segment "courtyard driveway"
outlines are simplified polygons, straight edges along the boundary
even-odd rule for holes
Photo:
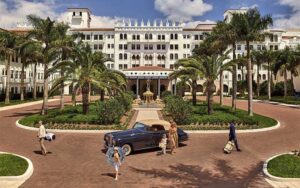
[[[4,111],[0,112],[0,150],[19,154],[27,157],[32,160],[34,167],[34,172],[31,178],[20,187],[28,188],[49,187],[122,187],[185,187],[210,187],[214,188],[225,187],[231,188],[252,187],[271,187],[263,178],[261,171],[263,161],[275,154],[299,148],[300,124],[300,109],[261,103],[254,103],[254,112],[278,119],[281,123],[281,128],[269,132],[238,134],[239,143],[244,152],[239,153],[234,152],[230,155],[223,154],[222,149],[227,141],[228,134],[191,134],[190,139],[186,144],[178,149],[174,155],[156,156],[156,150],[136,153],[126,158],[125,164],[121,166],[121,175],[119,181],[113,181],[113,168],[107,165],[104,154],[101,150],[103,143],[103,134],[57,134],[57,140],[51,143],[47,142],[46,146],[51,153],[45,157],[39,154],[39,146],[35,132],[20,129],[15,126],[15,121],[28,114],[38,112],[41,105],[36,105],[25,108]],[[238,107],[243,109],[247,108],[247,101],[238,101]],[[58,106],[58,101],[50,103],[51,107]],[[224,102],[230,104],[227,98]]]

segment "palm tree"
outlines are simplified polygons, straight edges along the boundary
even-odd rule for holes
[[[291,71],[291,74],[296,73],[298,73],[295,71],[294,73],[292,67],[294,67],[299,61],[297,53],[288,47],[286,47],[286,48],[277,52],[276,62],[273,69],[274,70],[274,74],[277,75],[278,71],[282,76],[283,74],[284,82],[284,99],[286,99],[288,94],[287,87],[287,80],[288,82],[287,73],[289,71]],[[290,75],[292,76],[294,75]]]
[[[191,86],[192,92],[192,104],[195,106],[197,103],[196,92],[197,84],[197,80],[201,75],[202,77],[202,73],[195,69],[190,69],[192,68],[188,67],[185,66],[189,64],[187,62],[191,60],[189,59],[182,59],[178,61],[175,64],[176,67],[180,67],[169,75],[170,78],[173,79],[179,78],[182,80],[186,80],[189,84]]]
[[[241,41],[245,41],[246,45],[247,53],[247,57],[248,61],[247,66],[247,72],[248,92],[248,115],[253,116],[252,100],[253,96],[252,89],[252,67],[250,50],[250,42],[257,41],[261,41],[265,38],[266,34],[263,31],[268,28],[268,26],[272,25],[273,21],[271,16],[270,15],[262,16],[261,15],[257,8],[252,8],[254,9],[249,9],[246,13],[242,14],[240,13],[236,13],[232,14],[232,18],[231,22],[239,26],[239,28],[237,28],[237,33],[239,34]]]
[[[236,58],[236,44],[239,40],[239,36],[237,32],[238,24],[237,26],[235,22],[232,22],[226,18],[225,21],[219,22],[217,24],[215,28],[214,26],[212,33],[211,32],[211,37],[213,37],[215,45],[220,47],[221,45],[221,48],[225,49],[228,47],[226,46],[231,46],[232,52],[232,59],[235,60]],[[237,66],[235,63],[232,68],[232,77],[233,81],[232,84],[233,89],[232,98],[232,109],[234,110],[236,109],[236,105],[237,83]],[[223,100],[223,72],[220,72],[220,103],[222,106]]]
[[[16,50],[15,50],[18,38],[19,37],[11,33],[4,31],[0,31],[0,55],[7,61],[6,68],[7,73],[6,76],[6,89],[5,100],[5,104],[9,104],[10,102],[10,88],[11,70],[11,57],[16,54]]]
[[[57,59],[57,54],[53,49],[53,41],[55,41],[57,36],[57,32],[55,28],[55,21],[52,21],[49,17],[45,19],[40,18],[34,15],[31,15],[27,16],[27,18],[28,22],[33,26],[33,30],[29,31],[28,35],[27,37],[35,40],[41,44],[43,48],[42,51],[43,57],[41,63],[43,64],[44,68],[44,84],[43,89],[44,87],[43,96],[43,103],[42,107],[41,114],[44,115],[47,113],[48,107],[48,81],[49,73],[48,71],[49,67],[53,61]]]
[[[276,56],[276,52],[275,52],[272,50],[264,50],[263,49],[262,54],[264,58],[264,62],[267,63],[267,68],[268,74],[267,79],[268,87],[267,85],[268,89],[268,100],[271,100],[271,83],[273,82],[272,79],[271,72],[271,68],[275,60]]]
[[[261,80],[259,72],[261,67],[265,62],[266,58],[265,54],[261,51],[253,51],[251,55],[252,55],[252,60],[256,65],[257,71],[256,75],[257,73],[257,94],[256,94],[258,98],[260,95],[260,78]]]

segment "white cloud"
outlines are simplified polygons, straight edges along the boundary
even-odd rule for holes
[[[214,24],[217,22],[210,20],[207,20],[203,21],[192,21],[184,23],[184,27],[187,28],[194,28],[199,24]]]
[[[279,4],[289,6],[292,8],[293,12],[289,17],[279,18],[277,20],[275,16],[274,27],[283,28],[293,28],[300,27],[300,1],[298,0],[278,0]]]
[[[257,8],[260,6],[258,4],[254,4],[250,6],[245,5],[239,8],[242,9],[250,9]]]
[[[213,5],[203,2],[203,0],[155,0],[155,9],[159,11],[165,15],[169,19],[179,21],[191,21],[194,16],[200,16],[209,11],[213,9]]]

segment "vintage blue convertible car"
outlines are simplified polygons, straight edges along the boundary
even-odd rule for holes
[[[162,120],[145,120],[136,122],[132,129],[127,130],[108,133],[104,135],[104,139],[105,143],[104,146],[106,149],[111,146],[117,146],[122,147],[123,151],[124,151],[125,155],[129,155],[133,151],[148,149],[153,148],[157,148],[161,139],[163,134],[167,134],[170,126],[169,122]],[[188,135],[182,130],[178,128],[178,139],[179,143],[183,142],[188,140]]]

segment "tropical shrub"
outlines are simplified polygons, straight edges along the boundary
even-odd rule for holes
[[[161,98],[164,99],[164,98],[172,95],[171,91],[166,91],[168,90],[164,91],[163,91],[161,95]]]
[[[185,124],[189,123],[191,115],[192,115],[192,105],[188,102],[184,101],[181,97],[175,96],[174,97],[170,96],[165,98],[166,102],[165,110],[170,113],[170,114],[175,122],[179,124]]]
[[[122,105],[125,110],[125,111],[129,111],[132,107],[132,104],[133,98],[131,94],[126,92],[127,93],[122,93],[122,94],[114,98],[117,99],[120,104]]]
[[[113,98],[109,100],[101,101],[97,102],[97,110],[98,122],[101,124],[110,124],[119,123],[120,119],[125,112],[125,109],[123,105],[120,105],[120,101],[115,98]]]
[[[284,82],[279,82],[275,84],[275,87],[272,93],[273,96],[283,96],[284,94]],[[294,94],[293,87],[291,80],[288,80],[287,85],[287,94],[290,96]]]

